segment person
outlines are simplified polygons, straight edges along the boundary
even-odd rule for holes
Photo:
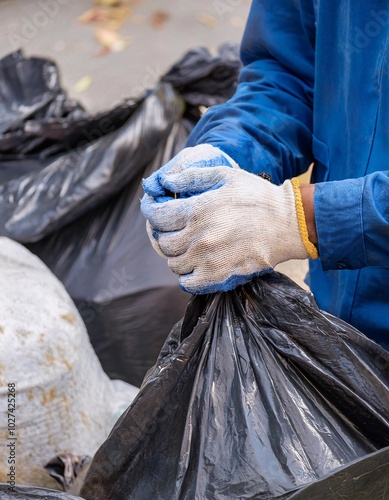
[[[180,285],[192,294],[225,291],[250,280],[253,276],[270,270],[278,263],[289,259],[310,257],[308,281],[319,307],[347,321],[389,350],[389,76],[389,6],[382,1],[356,2],[351,0],[327,2],[316,0],[253,0],[241,44],[242,67],[236,92],[229,101],[208,110],[191,133],[186,146],[176,157],[143,182],[145,192],[141,207],[147,219],[150,238],[156,250],[166,257],[171,270],[178,274]],[[294,178],[306,170],[314,162],[311,183],[299,186]]]

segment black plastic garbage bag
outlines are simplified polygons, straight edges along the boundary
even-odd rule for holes
[[[25,58],[21,51],[16,51],[0,60],[0,154],[4,152],[11,154],[22,154],[32,150],[43,149],[45,138],[42,134],[37,135],[28,131],[31,121],[44,121],[65,118],[68,123],[86,117],[87,113],[79,103],[69,99],[60,84],[60,78],[57,66],[53,61],[37,57]]]
[[[71,494],[49,489],[29,486],[16,485],[11,487],[9,484],[0,483],[0,499],[3,500],[49,500],[53,499],[62,500],[82,500],[82,498],[78,496],[71,495]]]
[[[192,298],[183,321],[172,330],[153,369],[147,374],[137,398],[117,422],[108,438],[95,455],[80,493],[89,500],[209,499],[214,500],[287,498],[299,488],[323,477],[338,467],[389,445],[389,353],[344,322],[318,310],[311,294],[276,272],[230,292]]]
[[[151,247],[145,229],[145,222],[139,208],[141,194],[141,180],[182,148],[188,134],[186,125],[182,118],[183,101],[168,84],[162,84],[143,101],[137,105],[133,114],[120,128],[87,144],[83,143],[67,152],[37,160],[31,157],[8,162],[0,160],[0,179],[2,171],[4,178],[0,186],[0,233],[21,242],[42,259],[64,284],[78,308],[85,322],[92,343],[106,373],[112,378],[119,378],[136,385],[140,384],[148,368],[153,365],[170,329],[182,315],[188,302],[188,295],[179,289],[176,278]],[[20,174],[20,166],[30,170],[23,175],[9,179],[13,172]]]
[[[346,500],[387,500],[389,496],[388,484],[389,478],[389,447],[386,448],[366,456],[338,469],[322,479],[317,481],[302,489],[290,497],[290,500],[335,500],[339,499]]]
[[[65,285],[79,310],[87,327],[92,343],[106,373],[112,378],[121,378],[139,387],[146,372],[154,363],[170,329],[182,315],[190,297],[179,289],[176,278],[150,245],[145,227],[145,220],[139,209],[139,201],[142,195],[141,178],[148,175],[180,149],[187,136],[186,128],[179,119],[181,111],[180,100],[169,86],[163,85],[155,90],[139,108],[134,118],[121,128],[117,139],[123,142],[121,149],[116,146],[109,152],[105,139],[112,139],[112,135],[100,140],[101,146],[94,145],[95,156],[111,154],[112,175],[106,167],[101,175],[111,175],[107,188],[117,185],[114,176],[125,186],[115,196],[55,233],[27,247],[43,260]],[[140,146],[132,132],[125,133],[131,127],[139,128],[142,132]],[[34,219],[31,213],[31,222],[41,223],[41,218]],[[98,198],[103,191],[102,187],[92,199]],[[93,171],[93,179],[98,180],[97,172]],[[59,209],[54,204],[54,210],[58,215]],[[68,171],[67,180],[71,177]]]
[[[52,61],[36,58],[25,58],[20,51],[0,60],[0,109],[3,113],[0,129],[0,233],[24,244],[42,259],[62,281],[81,312],[94,347],[107,374],[139,386],[148,368],[153,365],[170,330],[183,314],[189,298],[177,285],[177,279],[151,247],[145,231],[145,221],[140,212],[139,200],[142,195],[140,182],[184,147],[189,132],[200,115],[199,105],[209,105],[210,99],[225,100],[235,85],[240,65],[236,49],[228,45],[213,57],[204,49],[196,49],[175,66],[167,80],[136,100],[127,100],[113,109],[90,117],[78,103],[70,102],[60,85],[58,69]],[[196,99],[190,102],[184,97],[195,89]],[[174,87],[186,94],[181,95]]]
[[[216,54],[212,55],[206,47],[195,48],[187,53],[162,77],[162,81],[171,83],[185,100],[185,102],[195,106],[210,106],[224,102],[234,94],[237,84],[237,76],[241,67],[238,45],[233,43],[227,43],[220,46]]]
[[[166,139],[173,119],[167,118],[167,108],[153,110],[153,105],[162,101],[172,105],[172,114],[176,118],[177,98],[172,102],[168,95],[169,89],[164,88],[146,100],[134,120],[129,120],[120,128],[113,133],[105,135],[90,143],[85,138],[80,138],[78,148],[71,148],[64,153],[37,161],[33,156],[10,161],[0,160],[0,217],[3,225],[0,229],[2,235],[24,243],[37,241],[77,219],[86,212],[99,206],[121,190],[125,184],[133,182],[152,160],[161,140]],[[161,118],[166,129],[160,130],[154,118],[158,112],[166,113]],[[139,147],[139,139],[150,142],[150,147],[143,149]],[[137,137],[140,126],[144,135]],[[21,167],[25,169],[24,176],[20,171]],[[154,122],[149,123],[152,117]]]

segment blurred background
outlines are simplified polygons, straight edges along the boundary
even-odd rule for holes
[[[64,87],[68,90],[70,96],[80,99],[89,111],[102,110],[112,106],[125,97],[134,96],[153,85],[158,78],[189,49],[201,45],[211,49],[226,41],[240,42],[251,0],[168,0],[162,1],[147,0],[0,0],[0,57],[21,47],[27,55],[38,55],[56,59],[62,74]]]

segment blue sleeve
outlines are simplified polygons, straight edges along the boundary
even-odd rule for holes
[[[187,145],[192,146],[203,143],[209,143],[219,148],[231,156],[244,169],[255,173],[268,172],[275,183],[280,183],[284,180],[304,172],[312,161],[311,145],[312,135],[312,112],[314,77],[314,53],[315,23],[313,7],[313,0],[253,0],[241,47],[241,57],[243,64],[236,93],[229,101],[221,105],[210,108],[205,114],[192,132]]]
[[[350,179],[338,181],[331,181],[316,184],[314,199],[315,217],[321,263],[324,270],[339,269],[357,269],[369,266],[389,266],[389,170],[375,173],[356,179]]]

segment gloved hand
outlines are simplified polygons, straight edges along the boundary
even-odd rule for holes
[[[268,181],[246,171],[222,166],[210,168],[190,168],[177,173],[162,174],[159,178],[160,188],[177,194],[179,198],[159,202],[147,193],[142,200],[141,209],[153,229],[151,237],[160,253],[168,258],[168,264],[172,271],[179,275],[180,286],[186,291],[197,294],[227,291],[247,282],[257,275],[270,270],[278,263],[291,259],[303,259],[308,257],[310,248],[305,246],[300,230],[296,207],[302,210],[301,198],[296,201],[295,194],[301,195],[297,184],[295,188],[290,180],[278,187]],[[304,214],[299,214],[301,225],[305,224]],[[308,239],[305,233],[304,242]]]
[[[161,181],[165,176],[179,173],[189,168],[200,168],[220,166],[226,166],[239,168],[235,162],[226,154],[218,148],[208,144],[201,144],[194,147],[189,147],[185,148],[166,164],[143,181],[143,186],[146,193],[154,197],[162,197],[166,196],[166,191],[163,187]]]

